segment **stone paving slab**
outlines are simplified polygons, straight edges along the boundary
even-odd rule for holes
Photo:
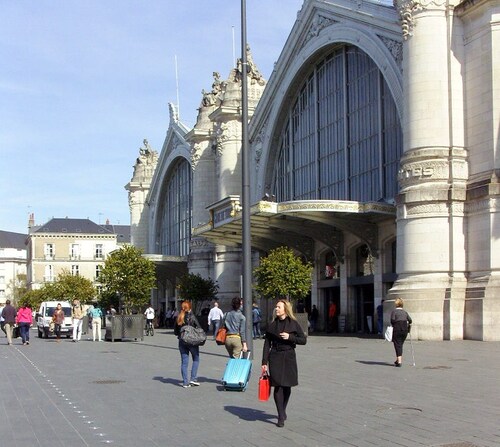
[[[293,389],[285,428],[277,428],[274,401],[258,402],[257,383],[263,341],[254,341],[255,360],[251,381],[246,392],[224,392],[220,382],[227,359],[225,349],[209,339],[202,349],[199,377],[202,386],[185,389],[180,386],[180,359],[176,339],[170,331],[160,329],[142,342],[93,342],[84,339],[78,343],[32,338],[30,346],[21,346],[19,339],[10,347],[0,338],[0,396],[0,443],[1,447],[48,446],[71,447],[113,445],[122,447],[151,446],[342,446],[371,447],[375,446],[486,447],[500,445],[500,355],[500,343],[465,341],[441,342],[413,342],[416,365],[412,367],[411,344],[406,342],[403,368],[395,368],[393,346],[380,339],[309,336],[308,344],[297,348],[300,386]]]

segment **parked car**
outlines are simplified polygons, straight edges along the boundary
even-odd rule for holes
[[[41,303],[38,313],[36,315],[36,319],[38,331],[38,338],[47,338],[51,335],[55,335],[55,333],[50,331],[50,323],[51,323],[53,314],[58,304],[61,304],[63,310],[65,315],[64,323],[61,326],[61,336],[65,336],[68,338],[72,335],[73,327],[71,315],[71,304],[67,301],[46,301]]]

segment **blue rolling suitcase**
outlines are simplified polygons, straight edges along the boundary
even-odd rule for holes
[[[231,358],[227,363],[222,380],[222,384],[226,391],[245,391],[249,381],[252,365],[250,358],[250,352],[244,353],[242,353],[239,359]]]

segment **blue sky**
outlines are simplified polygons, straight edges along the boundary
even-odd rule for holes
[[[240,0],[0,0],[0,192],[0,230],[27,233],[28,214],[34,213],[36,224],[44,223],[53,217],[89,218],[97,223],[129,224],[128,198],[124,187],[132,176],[134,162],[145,137],[156,151],[161,149],[169,121],[168,102],[177,103],[175,60],[177,55],[180,119],[190,127],[194,124],[203,89],[210,90],[213,81],[212,72],[217,70],[225,80],[233,64],[233,33],[236,57],[240,57]],[[302,0],[247,0],[247,34],[254,61],[267,80],[271,73],[302,5]]]

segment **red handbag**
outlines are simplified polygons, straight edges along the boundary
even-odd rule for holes
[[[269,399],[271,391],[270,380],[269,376],[266,372],[260,376],[259,380],[258,391],[258,397],[260,401],[266,401]]]

